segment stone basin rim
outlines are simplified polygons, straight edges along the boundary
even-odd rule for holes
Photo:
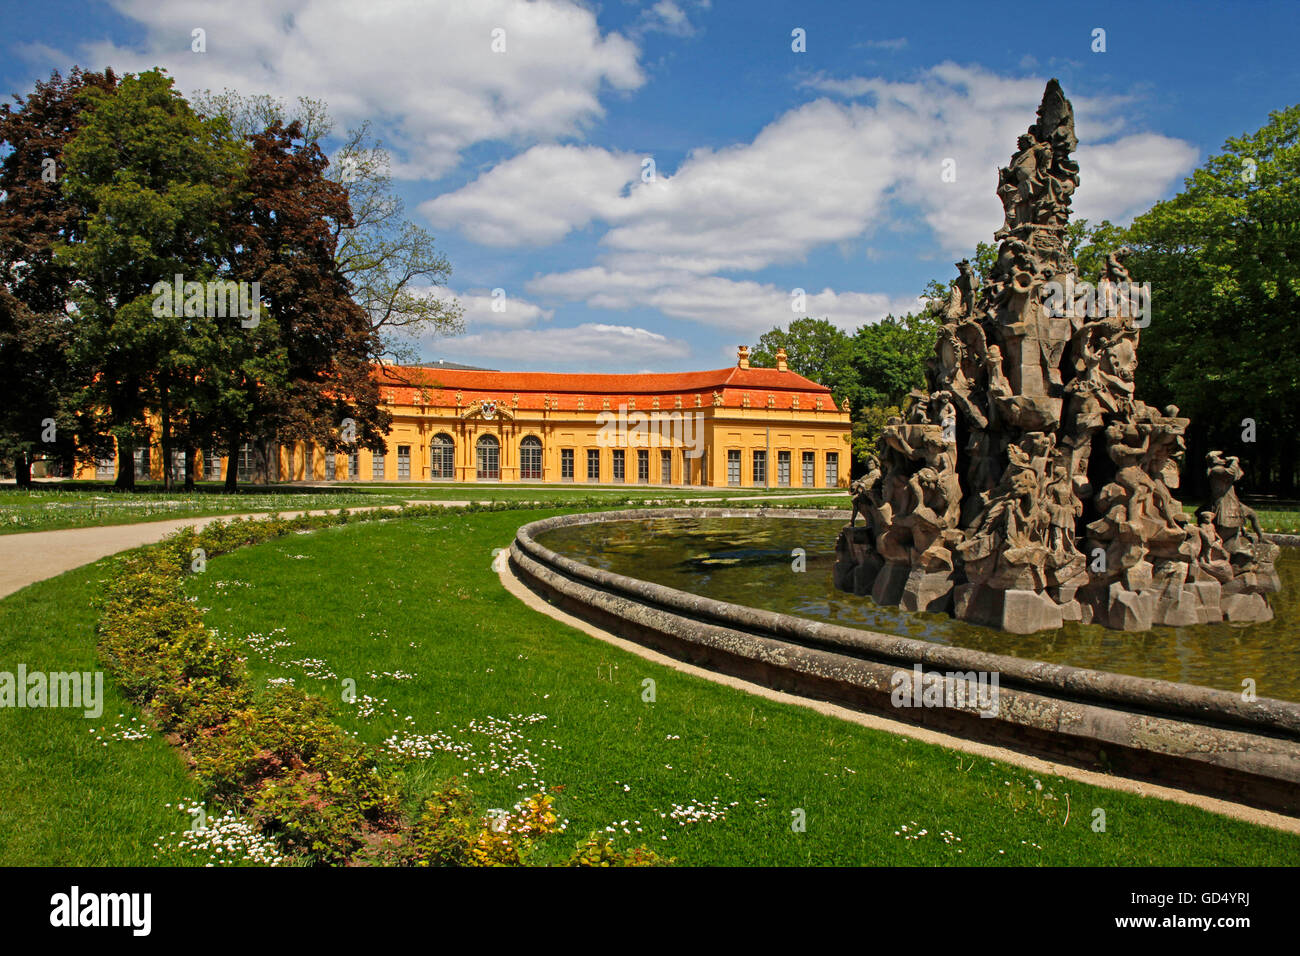
[[[1142,677],[975,650],[830,623],[725,602],[593,567],[555,552],[536,541],[534,536],[554,529],[585,524],[680,518],[780,518],[842,520],[849,518],[849,510],[769,508],[661,508],[579,513],[549,517],[525,524],[516,531],[515,546],[536,560],[580,580],[689,616],[701,616],[734,627],[765,632],[782,641],[908,667],[919,664],[929,670],[998,672],[1001,684],[1056,697],[1074,698],[1081,702],[1140,709],[1153,714],[1247,729],[1289,739],[1300,739],[1300,703],[1263,697],[1247,703],[1236,693],[1197,685]]]

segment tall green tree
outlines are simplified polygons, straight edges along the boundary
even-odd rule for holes
[[[155,285],[181,275],[186,282],[210,279],[223,247],[218,221],[244,171],[244,150],[224,119],[197,116],[163,72],[156,70],[128,76],[112,92],[92,87],[81,92],[88,106],[85,122],[65,148],[64,196],[77,206],[86,223],[84,236],[58,244],[58,258],[78,274],[72,352],[76,362],[95,370],[81,401],[83,409],[106,409],[118,450],[117,487],[134,488],[133,451],[148,433],[145,413],[151,398],[161,403],[165,473],[170,472],[168,418],[187,370],[173,360],[184,354],[178,347],[191,334],[182,311],[174,308],[157,315]]]
[[[9,400],[0,405],[0,457],[11,460],[18,485],[30,485],[33,456],[56,454],[70,468],[73,463],[77,423],[69,412],[74,398],[88,380],[89,370],[73,366],[69,349],[73,323],[67,309],[76,273],[65,263],[56,261],[55,246],[84,235],[85,221],[79,208],[65,198],[59,185],[65,169],[64,149],[82,125],[87,106],[79,91],[93,87],[110,93],[118,81],[112,72],[93,73],[74,68],[66,79],[55,71],[48,81],[38,81],[32,93],[0,106],[0,260],[0,380],[4,381]]]
[[[1127,264],[1135,281],[1151,282],[1151,325],[1141,333],[1138,391],[1150,404],[1176,403],[1191,419],[1188,460],[1192,480],[1202,479],[1200,464],[1207,447],[1223,447],[1240,456],[1253,489],[1294,494],[1300,409],[1300,353],[1292,347],[1300,303],[1300,107],[1296,105],[1271,113],[1268,124],[1254,132],[1227,140],[1221,153],[1211,157],[1186,180],[1183,191],[1139,217],[1114,242],[1125,241],[1135,252]],[[1247,419],[1256,424],[1251,443]]]
[[[338,232],[353,221],[347,191],[324,175],[329,163],[315,142],[305,140],[301,126],[276,123],[251,138],[247,182],[226,226],[229,276],[258,283],[264,309],[255,327],[232,323],[212,329],[211,338],[218,359],[210,363],[207,404],[223,437],[232,462],[245,439],[316,442],[333,449],[362,446],[380,451],[392,417],[380,407],[378,387],[372,371],[381,349],[380,338],[362,307],[352,297],[352,287],[336,258]],[[237,469],[227,468],[226,488],[234,489]]]
[[[805,317],[791,321],[787,329],[775,328],[761,336],[757,344],[751,348],[750,358],[753,366],[775,368],[777,349],[785,348],[789,368],[799,374],[831,389],[835,403],[840,406],[846,399],[855,404],[860,391],[852,365],[852,342],[850,336],[827,320]]]
[[[852,367],[859,385],[859,403],[854,407],[853,446],[855,458],[860,461],[875,450],[881,429],[889,417],[905,407],[910,391],[925,386],[925,362],[933,353],[939,322],[930,311],[921,311],[898,317],[890,315],[878,323],[861,326],[853,336]]]
[[[379,361],[414,362],[418,357],[418,340],[463,333],[462,307],[439,292],[451,275],[451,265],[429,232],[406,218],[403,202],[393,189],[390,155],[365,122],[342,136],[324,175],[345,189],[352,217],[336,223],[335,258],[356,302],[363,308],[381,342]],[[324,101],[300,96],[293,107],[267,94],[243,94],[227,89],[219,94],[208,90],[194,96],[195,107],[204,114],[225,117],[239,135],[249,138],[277,124],[299,123],[304,143],[324,149],[336,126]]]

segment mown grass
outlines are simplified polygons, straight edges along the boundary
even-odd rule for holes
[[[490,566],[494,549],[507,547],[517,525],[544,516],[535,512],[462,515],[339,528],[258,546],[214,561],[205,576],[190,581],[210,623],[232,640],[253,633],[291,642],[274,663],[250,653],[255,677],[288,678],[335,701],[340,723],[375,744],[403,731],[444,734],[503,764],[512,752],[536,754],[536,772],[499,773],[445,752],[409,764],[407,783],[413,801],[450,775],[464,774],[486,808],[510,806],[538,780],[554,790],[571,839],[555,841],[554,853],[571,848],[572,839],[613,826],[619,844],[644,843],[692,864],[960,864],[1090,865],[1300,863],[1300,838],[1178,805],[1031,774],[755,697],[646,662],[525,609],[501,587]],[[466,731],[471,722],[510,715],[545,715],[545,721],[515,726],[524,739],[491,752],[488,735]],[[341,698],[349,678],[357,693],[387,702],[368,720]],[[726,818],[680,824],[672,810],[715,803]],[[322,661],[334,676],[313,679],[290,659]],[[1106,812],[1106,833],[1093,832],[1094,808]],[[795,811],[804,811],[807,832],[794,832]],[[647,679],[654,681],[654,702],[646,701]]]
[[[105,678],[103,714],[98,720],[86,718],[80,709],[0,709],[0,849],[0,865],[148,865],[154,862],[153,844],[160,836],[185,827],[190,819],[165,806],[200,797],[200,789],[173,748],[155,734],[145,740],[107,740],[116,725],[128,725],[140,715]],[[27,588],[0,602],[0,671],[14,673],[21,662],[31,671],[96,670],[94,612],[89,605],[108,566],[102,561]]]
[[[792,487],[770,488],[743,486],[671,486],[635,483],[620,484],[552,483],[501,484],[487,482],[454,484],[422,483],[418,484],[366,483],[337,484],[338,488],[351,492],[387,495],[396,493],[411,499],[441,500],[542,501],[608,497],[613,500],[678,499],[773,497],[842,496],[847,499],[848,489],[805,488]]]
[[[621,847],[643,843],[686,864],[1079,865],[1297,864],[1300,838],[1183,806],[1032,774],[748,695],[644,661],[529,610],[503,590],[491,566],[494,549],[507,547],[517,526],[555,511],[464,513],[354,525],[281,539],[214,559],[186,585],[223,636],[242,643],[249,633],[292,642],[271,662],[249,649],[255,679],[287,678],[334,701],[339,723],[377,745],[396,733],[439,734],[484,758],[469,761],[445,751],[408,763],[404,776],[411,805],[448,777],[466,774],[484,809],[509,806],[537,785],[553,793],[569,832],[548,842],[543,858],[562,858],[586,833],[610,828]],[[88,724],[106,730],[137,715],[105,681],[109,699],[98,723],[66,710],[0,710],[0,844],[0,864],[148,864],[154,841],[187,822],[165,806],[200,796],[175,754],[161,738],[95,743]],[[94,664],[94,616],[88,605],[104,567],[96,565],[32,586],[0,602],[0,669],[87,669]],[[512,715],[543,715],[546,719],[480,734],[469,727]],[[349,678],[357,696],[386,701],[370,719],[342,698]],[[1106,832],[1093,832],[1094,809],[1106,811]],[[804,833],[793,830],[797,810],[807,819]],[[722,814],[712,819],[700,809],[712,803]],[[333,676],[306,676],[322,666]]]
[[[159,486],[147,483],[134,492],[118,492],[102,486],[70,483],[40,485],[32,489],[0,488],[0,534],[128,524],[176,518],[391,505],[411,501],[442,501],[571,502],[585,499],[596,503],[655,500],[676,501],[770,494],[760,489],[685,488],[646,486],[529,485],[339,484],[327,488],[292,486],[249,486],[234,494],[225,494],[219,485],[198,485],[193,493],[166,492]],[[770,496],[824,505],[833,498],[800,498],[798,489],[771,490]]]
[[[118,492],[105,489],[47,485],[29,489],[7,488],[0,490],[0,534],[128,524],[177,518],[218,516],[232,514],[400,504],[404,497],[314,490],[254,490],[225,495],[214,488],[202,488],[192,493],[166,492],[159,488],[147,487],[135,492]]]

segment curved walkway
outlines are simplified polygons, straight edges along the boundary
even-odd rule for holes
[[[0,536],[0,599],[27,586],[119,552],[157,542],[184,527],[200,528],[214,521],[264,517],[273,512],[227,514],[128,524],[19,533]],[[291,518],[306,514],[313,515],[331,513],[339,509],[323,509],[310,511],[278,512],[282,517]],[[377,508],[348,508],[352,512],[373,510]],[[394,510],[400,506],[382,506]]]
[[[316,515],[337,512],[338,508],[304,511],[268,511],[183,518],[124,524],[0,535],[0,600],[29,585],[119,552],[157,542],[183,527],[200,528],[214,521],[225,521],[237,518],[257,518],[276,513],[288,519],[305,514]],[[687,499],[672,499],[672,503],[689,504],[729,501],[782,500],[785,495],[749,495]],[[450,507],[493,504],[494,499],[470,500],[407,499],[405,504]],[[399,505],[350,507],[347,511],[398,510]],[[843,491],[795,497],[844,497]],[[533,502],[545,505],[546,501]]]

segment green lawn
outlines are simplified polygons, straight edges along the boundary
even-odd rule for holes
[[[105,679],[105,703],[100,720],[85,719],[81,710],[0,709],[0,861],[0,865],[150,865],[153,861],[153,841],[188,824],[189,819],[164,805],[201,797],[200,786],[191,778],[175,750],[155,734],[140,740],[121,739],[122,731],[138,725],[140,713]],[[83,671],[95,668],[95,614],[88,605],[106,569],[105,561],[26,588],[0,602],[0,671],[14,672],[21,662],[31,671]]]
[[[792,497],[839,496],[848,501],[848,489],[839,489],[786,487],[765,489],[761,487],[668,486],[649,484],[526,483],[522,484],[479,483],[443,484],[433,483],[403,484],[386,483],[342,483],[332,486],[352,492],[386,495],[398,494],[410,499],[443,500],[544,501],[607,497],[611,500],[690,499],[766,496],[775,497]]]
[[[1158,865],[1300,863],[1300,838],[1181,806],[1032,774],[764,700],[646,662],[526,609],[503,589],[491,567],[494,549],[507,547],[517,526],[555,511],[460,514],[352,525],[277,540],[211,560],[207,572],[187,582],[211,626],[246,649],[255,679],[289,679],[334,701],[339,723],[368,741],[428,754],[408,762],[404,775],[411,804],[447,777],[464,774],[485,809],[508,806],[537,787],[553,791],[569,832],[550,841],[545,854],[563,857],[587,831],[611,831],[620,847],[644,843],[687,864]],[[99,723],[59,710],[0,712],[0,765],[17,770],[0,776],[0,863],[131,864],[151,861],[154,841],[187,822],[167,805],[200,796],[162,739],[94,741],[93,724],[104,735],[137,714],[114,697]],[[88,597],[102,569],[82,569],[0,600],[0,670],[88,667],[94,643]],[[1106,810],[1106,833],[1091,830],[1094,807]],[[356,681],[356,703],[343,702],[344,680]],[[655,681],[653,703],[643,700],[646,679]],[[806,818],[806,832],[794,832],[795,810]]]
[[[248,513],[399,504],[405,501],[489,501],[554,503],[558,506],[586,502],[596,505],[663,501],[669,504],[686,499],[752,499],[758,495],[779,499],[781,505],[827,508],[849,508],[848,491],[794,488],[729,488],[639,485],[527,484],[335,483],[328,487],[276,486],[247,486],[234,495],[223,494],[220,485],[200,483],[195,493],[165,492],[156,483],[143,485],[136,493],[115,492],[101,484],[82,482],[40,484],[34,489],[0,488],[0,535],[28,531],[125,524],[179,517],[203,517]],[[1271,532],[1300,533],[1300,511],[1285,508],[1256,506],[1263,527]],[[1186,512],[1194,513],[1194,505],[1185,505]]]
[[[223,493],[219,485],[199,485],[194,493],[166,492],[157,484],[145,484],[135,493],[114,491],[104,486],[70,483],[40,484],[32,489],[0,488],[0,534],[125,524],[188,517],[204,517],[247,513],[379,506],[417,500],[472,501],[608,502],[612,503],[742,496],[770,493],[759,489],[684,488],[644,486],[528,485],[338,484],[325,488],[290,486],[249,486],[233,495]],[[809,493],[802,489],[771,490],[770,495],[822,506],[838,504],[838,497],[802,498]]]
[[[175,518],[214,516],[257,512],[290,511],[400,504],[406,496],[360,494],[355,492],[260,487],[230,495],[221,493],[216,486],[202,487],[191,493],[162,491],[161,487],[147,486],[134,493],[113,491],[100,486],[89,488],[73,484],[57,485],[48,484],[29,489],[0,488],[0,534],[126,524]]]

